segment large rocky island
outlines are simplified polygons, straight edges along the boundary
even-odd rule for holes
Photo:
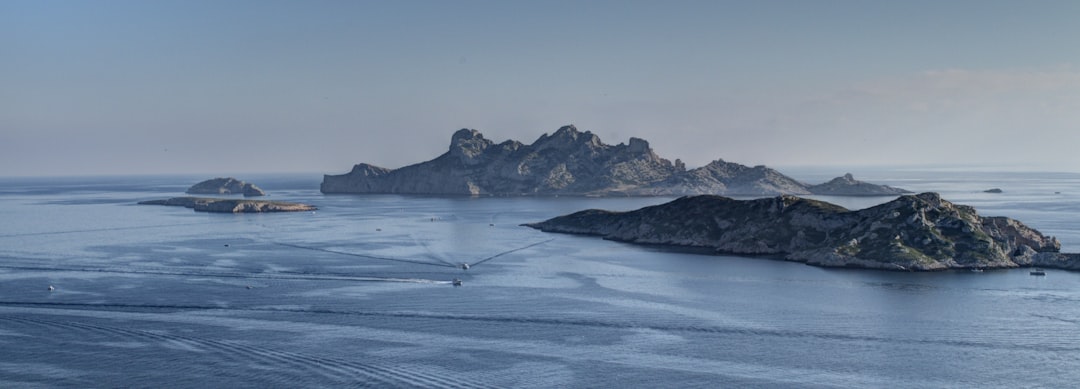
[[[849,174],[820,185],[807,185],[766,166],[749,166],[718,160],[700,168],[688,169],[678,158],[673,162],[658,156],[644,139],[630,138],[628,144],[607,145],[589,131],[581,132],[571,125],[560,128],[552,135],[545,134],[529,145],[512,140],[497,144],[487,139],[477,130],[463,129],[453,133],[448,151],[435,159],[397,169],[389,169],[364,163],[355,165],[349,173],[341,175],[325,175],[321,187],[322,193],[387,193],[410,194],[636,196],[665,195],[715,194],[753,196],[785,194],[802,195],[816,194],[833,195],[897,195],[908,191],[857,181]]]
[[[1030,266],[1080,270],[1080,254],[1062,254],[1056,238],[1046,236],[1016,220],[1004,217],[981,217],[973,208],[943,200],[936,192],[903,196],[875,207],[853,211],[825,202],[788,195],[744,201],[709,195],[685,197],[663,204],[628,212],[588,210],[527,225],[548,232],[595,235],[614,240],[634,243],[709,248],[721,253],[771,256],[825,267],[853,267],[916,271],[926,271],[962,268],[982,269]]]
[[[227,213],[250,213],[315,211],[316,207],[305,204],[280,201],[233,199],[225,199],[194,197],[177,197],[161,200],[140,201],[139,205],[153,205],[182,206],[200,212]]]

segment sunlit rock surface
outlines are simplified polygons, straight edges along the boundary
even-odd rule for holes
[[[193,209],[200,212],[230,213],[288,212],[315,211],[316,207],[305,204],[280,201],[233,199],[223,199],[192,197],[177,197],[164,200],[152,200],[139,202],[140,205],[154,205],[181,206]]]

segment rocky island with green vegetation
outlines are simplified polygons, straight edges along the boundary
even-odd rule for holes
[[[856,181],[850,174],[819,185],[806,184],[763,165],[751,167],[719,159],[700,167],[690,169],[680,160],[670,161],[657,155],[646,140],[631,137],[628,143],[614,145],[604,144],[596,134],[567,125],[550,134],[544,134],[531,144],[510,140],[497,144],[487,139],[477,130],[461,129],[453,134],[448,151],[434,159],[396,169],[390,169],[363,163],[355,165],[349,173],[337,175],[325,175],[321,187],[322,193],[368,193],[470,195],[500,195],[659,196],[714,194],[734,196],[769,196],[781,194],[806,195],[813,194],[851,196],[886,196],[910,193],[902,189]]]
[[[667,203],[627,212],[587,210],[526,225],[547,232],[593,235],[612,240],[642,244],[708,248],[723,254],[762,255],[824,267],[851,267],[911,271],[928,271],[952,269],[988,269],[1033,266],[1074,270],[1080,270],[1080,254],[1060,254],[1060,244],[1056,238],[1047,236],[1009,217],[981,217],[973,207],[950,203],[934,192],[915,195],[905,195],[881,205],[854,211],[826,202],[787,195],[751,200],[741,200],[709,195],[683,197]]]
[[[182,206],[200,212],[227,213],[251,213],[274,212],[290,212],[313,211],[318,208],[311,205],[281,201],[237,199],[226,199],[195,197],[177,197],[161,200],[140,201],[139,205],[151,205]]]

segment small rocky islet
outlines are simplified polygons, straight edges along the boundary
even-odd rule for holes
[[[911,271],[929,271],[953,269],[988,269],[1033,266],[1080,271],[1080,254],[1061,253],[1059,241],[1009,217],[980,217],[973,207],[950,203],[934,193],[901,196],[894,200],[871,208],[853,211],[826,202],[787,195],[751,200],[741,200],[709,195],[683,197],[667,203],[627,212],[588,210],[525,225],[547,232],[593,235],[612,240],[642,244],[708,248],[720,254],[763,255],[824,267],[848,267]]]
[[[137,202],[141,205],[153,205],[180,206],[193,209],[198,212],[227,213],[251,213],[316,211],[317,207],[305,204],[281,201],[236,199],[229,199],[194,197],[176,197],[163,200],[153,200]]]
[[[214,194],[218,195],[241,194],[245,197],[255,197],[267,195],[264,191],[256,185],[230,177],[219,177],[200,182],[190,187],[185,193],[190,194]]]

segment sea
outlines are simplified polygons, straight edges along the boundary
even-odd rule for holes
[[[1080,272],[1047,269],[1045,276],[1031,276],[1028,269],[916,273],[812,267],[798,263],[620,243],[594,237],[548,234],[521,225],[584,209],[630,210],[666,202],[673,198],[491,197],[320,194],[318,174],[267,174],[238,177],[266,189],[270,199],[314,204],[315,213],[210,214],[179,207],[136,205],[138,201],[182,196],[187,187],[210,176],[164,176],[0,178],[0,387],[9,388],[262,388],[277,387],[600,388],[835,388],[1068,388],[1080,383]],[[981,216],[1010,216],[1061,240],[1063,252],[1080,252],[1080,174],[885,168],[856,173],[858,179],[924,192],[933,190],[952,202],[974,206]],[[853,210],[887,202],[893,197],[818,197]],[[806,169],[792,175],[812,184],[843,174]]]

